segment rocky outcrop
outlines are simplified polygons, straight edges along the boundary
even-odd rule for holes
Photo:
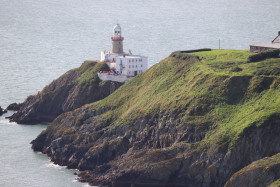
[[[20,103],[14,103],[10,104],[7,108],[7,110],[9,110],[18,111],[22,106],[22,104]]]
[[[7,112],[7,110],[1,108],[1,105],[0,107],[0,116]]]
[[[191,144],[202,140],[205,135],[205,132],[192,129],[191,125],[184,128],[178,128],[178,124],[174,123],[176,114],[172,113],[158,116],[147,116],[132,122],[133,127],[117,127],[109,129],[109,124],[100,124],[95,122],[100,121],[99,117],[88,113],[84,109],[80,109],[74,112],[67,113],[60,117],[45,131],[32,142],[32,148],[37,151],[41,151],[49,155],[55,163],[84,171],[80,175],[82,181],[91,182],[92,185],[104,184],[111,184],[111,182],[124,182],[140,184],[166,184],[196,186],[222,186],[233,173],[253,161],[275,153],[280,152],[280,144],[278,138],[280,132],[279,119],[272,119],[265,125],[260,128],[256,126],[246,130],[234,147],[224,152],[219,145],[215,145],[202,149],[196,150],[196,146]],[[164,118],[169,122],[162,124]]]
[[[80,180],[88,182],[93,185],[133,184],[137,186],[152,185],[183,185],[193,187],[223,186],[230,179],[233,174],[251,163],[264,157],[275,155],[280,151],[279,135],[280,131],[280,116],[279,101],[280,78],[271,76],[267,77],[252,75],[247,72],[243,75],[238,72],[238,76],[231,72],[232,67],[228,67],[228,71],[232,75],[224,74],[209,73],[209,66],[202,59],[211,58],[207,52],[205,57],[181,54],[178,57],[174,54],[142,74],[138,75],[115,92],[101,101],[87,105],[61,115],[52,122],[32,143],[32,148],[36,151],[40,151],[48,155],[56,163],[81,170]]]
[[[225,187],[245,186],[249,187],[260,186],[264,186],[262,187],[268,186],[278,179],[279,177],[280,179],[280,154],[278,154],[271,157],[266,157],[260,160],[254,162],[239,171],[234,174],[226,184]],[[279,182],[278,185],[276,186],[279,186]]]
[[[69,71],[54,81],[37,94],[30,96],[21,104],[12,104],[9,106],[9,110],[17,110],[17,112],[11,116],[10,120],[22,124],[33,124],[43,122],[50,122],[59,115],[65,112],[70,111],[89,103],[105,98],[113,92],[123,84],[121,83],[109,81],[100,81],[97,75],[97,72],[108,69],[107,65],[104,63],[99,63],[92,61],[86,61],[81,67],[73,70]]]

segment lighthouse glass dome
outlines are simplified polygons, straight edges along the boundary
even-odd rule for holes
[[[113,32],[113,36],[121,36],[121,28],[119,24],[118,24],[114,27]]]

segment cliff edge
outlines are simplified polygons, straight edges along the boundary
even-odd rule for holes
[[[10,108],[16,108],[19,110],[9,118],[10,120],[21,124],[34,124],[42,122],[51,122],[55,118],[61,114],[65,112],[70,111],[89,103],[105,98],[113,92],[123,84],[121,83],[109,81],[101,81],[98,77],[97,73],[102,70],[109,70],[108,66],[104,63],[99,63],[95,61],[85,61],[80,67],[69,71],[57,79],[47,86],[41,91],[34,95],[30,96],[22,103]]]
[[[130,184],[143,185],[180,185],[208,187],[213,186],[223,186],[230,179],[233,174],[254,161],[280,153],[279,135],[280,131],[280,95],[279,58],[269,58],[252,62],[248,60],[251,53],[244,50],[207,50],[205,51],[181,51],[175,52],[145,72],[137,76],[103,100],[92,103],[61,115],[52,122],[32,143],[32,148],[36,151],[40,151],[48,155],[56,163],[81,170],[80,179],[94,185]]]

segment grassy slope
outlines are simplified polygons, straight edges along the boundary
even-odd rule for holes
[[[81,74],[81,76],[76,80],[78,83],[79,84],[85,86],[92,84],[99,81],[99,79],[97,73],[102,70],[103,71],[108,71],[109,69],[109,67],[105,64],[107,63],[99,63],[95,61],[85,61],[78,69]]]
[[[225,143],[228,142],[231,146],[245,128],[254,125],[261,125],[272,115],[280,113],[280,100],[279,85],[275,85],[275,89],[270,89],[257,95],[251,94],[247,95],[250,99],[242,100],[244,101],[233,105],[224,103],[214,109],[212,115],[216,117],[216,121],[220,121],[216,124],[219,127],[209,132],[209,142],[216,142],[220,141]],[[273,58],[254,63],[247,63],[247,57],[253,53],[243,50],[217,50],[215,51],[211,51],[195,53],[201,59],[202,59],[200,67],[206,73],[222,76],[254,76],[253,74],[256,70],[276,67],[280,68],[280,59],[273,59]],[[240,72],[230,72],[231,69],[238,66],[244,70]],[[251,87],[258,83],[258,79],[253,77]]]
[[[152,116],[164,111],[179,111],[178,117],[184,120],[179,123],[182,125],[189,123],[196,125],[196,129],[208,128],[207,133],[202,142],[199,142],[199,147],[203,147],[213,143],[227,148],[233,145],[245,128],[254,125],[260,125],[273,115],[279,115],[280,111],[280,95],[279,76],[266,76],[275,78],[269,89],[265,90],[260,93],[256,93],[252,91],[255,84],[257,84],[263,76],[256,76],[252,74],[257,70],[267,68],[280,67],[280,59],[269,59],[254,63],[247,63],[247,59],[250,53],[244,50],[213,50],[215,51],[198,52],[194,53],[200,60],[193,58],[186,60],[182,60],[172,57],[165,58],[162,62],[155,65],[148,71],[137,76],[108,97],[101,101],[88,105],[93,110],[100,108],[107,108],[118,107],[114,110],[110,110],[101,116],[106,120],[116,120],[115,125],[129,125],[131,120],[137,119],[142,116]],[[226,86],[229,79],[236,76],[252,76],[245,95],[241,95],[240,98],[234,98],[232,101],[225,97],[240,88],[228,89]],[[196,109],[207,108],[205,114],[201,115],[190,115],[190,112]],[[238,66],[244,70],[236,73],[230,70]],[[212,124],[209,126],[204,124]]]

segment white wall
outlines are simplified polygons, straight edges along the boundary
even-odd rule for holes
[[[115,58],[117,58],[115,57],[119,55],[116,53],[112,53],[109,51],[102,51],[101,54],[101,61],[104,61],[106,58],[107,55],[107,60],[111,61]]]
[[[128,76],[120,75],[117,76],[111,75],[100,73],[98,73],[98,78],[99,76],[100,80],[109,80],[119,82],[126,82],[130,80],[131,78],[126,77]]]
[[[121,54],[113,53],[108,52],[110,51],[102,51],[101,54],[101,61],[103,61],[106,59],[110,61],[111,62],[115,61],[115,63],[111,63],[107,62],[107,63],[110,68],[111,69],[115,69],[115,71],[119,74],[127,76],[132,77],[141,73],[147,70],[148,68],[148,58],[143,56],[131,55],[125,54],[125,56],[121,56]],[[107,55],[107,59],[106,57]]]
[[[116,70],[117,72],[121,72],[121,61],[124,68],[122,70],[122,75],[131,76],[135,76],[135,70],[137,73],[137,75],[147,70],[148,65],[147,61],[147,57],[139,56],[129,56],[125,57],[122,57],[118,58],[117,56],[116,61]]]

